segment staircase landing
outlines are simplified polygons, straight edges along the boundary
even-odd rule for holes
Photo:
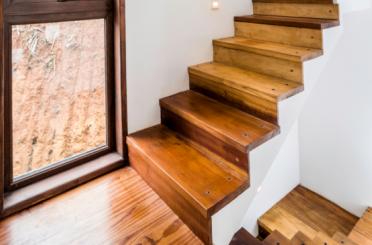
[[[62,244],[88,244],[92,245],[111,244],[203,244],[188,228],[138,175],[132,168],[125,168],[114,172],[45,202],[39,205],[12,216],[0,222],[0,244]]]

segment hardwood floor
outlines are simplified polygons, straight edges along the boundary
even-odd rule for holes
[[[138,175],[132,168],[126,168],[114,172],[45,202],[10,217],[0,222],[0,244],[25,244],[29,245],[36,244],[51,244],[55,245],[64,244],[87,244],[91,245],[98,244],[187,244],[197,245],[202,243]]]

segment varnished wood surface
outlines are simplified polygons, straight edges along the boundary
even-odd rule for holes
[[[161,102],[161,106],[192,122],[196,126],[202,128],[206,131],[242,151],[246,151],[255,147],[276,135],[280,131],[277,126],[236,109],[218,102],[200,94],[191,91],[187,91],[162,99]]]
[[[316,4],[294,3],[268,3],[256,2],[253,4],[254,10],[255,15],[271,15],[275,16],[296,17],[315,18],[328,19],[332,19],[336,20],[339,19],[339,6],[336,4]]]
[[[107,175],[43,203],[4,220],[0,222],[0,244],[15,245],[21,244],[34,245],[54,245],[87,244],[91,245],[112,244],[185,244],[196,245],[202,243],[146,184],[132,168],[125,168]]]
[[[298,186],[259,219],[259,223],[260,227],[270,233],[277,230],[287,238],[292,239],[299,230],[312,240],[317,236],[320,231],[331,238],[337,231],[347,235],[352,230],[358,219],[353,215],[333,203],[305,188],[301,186]]]
[[[293,46],[281,44],[279,43],[266,41],[249,39],[240,37],[231,37],[222,39],[214,40],[214,44],[220,46],[227,48],[237,49],[273,57],[294,61],[300,62],[309,60],[321,56],[324,52],[320,49],[315,49]]]
[[[264,240],[263,244],[266,245],[291,245],[291,244],[290,240],[289,240],[280,233],[278,231],[274,231]]]
[[[340,232],[336,232],[333,237],[332,237],[334,241],[335,241],[339,244],[348,245],[358,245],[358,244],[354,242],[350,239],[344,234]]]
[[[333,3],[333,0],[253,0],[253,2],[257,2],[274,3],[295,3],[312,4],[329,4]]]
[[[300,231],[299,232],[298,231],[294,237],[293,237],[291,241],[291,245],[310,245],[312,241],[310,241],[312,240],[305,235],[305,234]]]
[[[283,44],[304,47],[308,47],[316,49],[322,49],[323,45],[323,37],[322,31],[318,29],[302,28],[284,26],[265,24],[257,23],[241,22],[235,21],[235,35],[241,37],[252,39],[262,40],[280,43]]]
[[[248,187],[248,174],[228,162],[216,164],[213,160],[196,150],[196,145],[190,145],[187,140],[183,138],[179,135],[163,126],[159,125],[133,134],[128,137],[128,142],[131,150],[137,150],[152,162],[153,168],[157,168],[173,182],[172,183],[179,192],[206,217],[209,217],[223,206],[232,194],[234,197]],[[226,165],[221,167],[221,164]]]
[[[280,16],[258,15],[248,15],[246,16],[241,16],[235,17],[235,21],[242,22],[256,23],[261,24],[278,25],[282,26],[295,27],[315,29],[324,29],[336,26],[340,24],[339,20],[320,19],[312,18],[308,18],[286,17]]]
[[[262,245],[262,242],[260,241],[243,228],[241,228],[234,236],[231,241],[229,245]]]
[[[372,245],[372,208],[368,208],[367,210],[362,217],[358,222],[350,234],[349,237],[351,240],[361,245]],[[346,234],[348,233],[343,233]]]

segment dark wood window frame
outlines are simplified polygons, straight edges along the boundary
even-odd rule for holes
[[[4,217],[44,200],[127,164],[127,153],[125,138],[127,134],[126,90],[125,33],[125,0],[2,0],[0,14],[0,48],[1,52],[0,67],[1,78],[0,95],[0,194],[0,217]],[[14,181],[11,172],[11,136],[12,132],[11,123],[11,35],[11,25],[95,19],[101,19],[105,19],[107,83],[107,129],[107,147],[95,149],[69,161],[63,161]]]

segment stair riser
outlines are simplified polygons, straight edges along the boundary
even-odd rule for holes
[[[291,45],[311,48],[322,49],[323,45],[322,30],[303,28],[291,27],[272,25],[241,22],[235,21],[235,35],[241,37],[259,40],[268,41]]]
[[[216,45],[214,45],[214,61],[222,63],[227,65],[234,66],[264,74],[281,78],[288,80],[303,83],[303,67],[302,62],[296,62],[277,58],[253,53],[242,50],[227,48]]]
[[[284,3],[257,3],[259,2],[253,4],[254,10],[254,14],[259,15],[272,15],[276,16],[297,17],[322,18],[325,19],[333,19],[335,20],[339,18],[339,9],[338,5],[334,4],[318,4]]]
[[[198,76],[199,75],[190,74],[190,88],[195,91],[204,94],[217,100],[238,108],[272,123],[277,124],[278,122],[277,117],[278,113],[278,109],[277,102],[272,98],[266,98],[262,95],[254,94],[252,91],[252,94],[240,91],[239,90],[211,80]]]
[[[190,204],[190,200],[185,197],[186,193],[179,189],[172,180],[149,159],[135,146],[128,142],[129,158],[130,164],[147,183],[162,199],[182,220],[205,244],[212,244],[211,235],[212,234],[211,227],[211,219],[203,216],[198,209],[194,207],[194,205]]]
[[[217,154],[228,161],[236,165],[246,171],[248,171],[248,152],[243,152],[215,137],[209,133],[179,116],[163,107],[161,109],[161,120],[163,124],[172,129],[182,134],[200,144],[207,148],[211,151]]]

